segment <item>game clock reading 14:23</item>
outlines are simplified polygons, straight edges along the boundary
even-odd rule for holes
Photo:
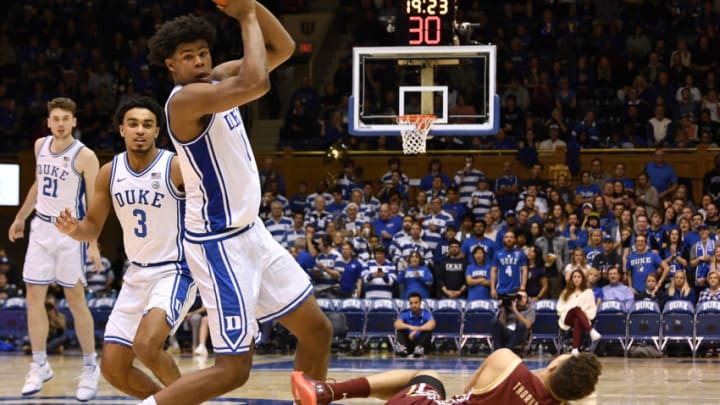
[[[397,39],[400,45],[422,46],[429,45],[448,45],[452,43],[452,34],[451,30],[452,22],[452,0],[403,0],[400,5],[397,27]]]

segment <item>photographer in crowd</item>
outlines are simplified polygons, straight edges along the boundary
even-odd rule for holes
[[[523,291],[520,291],[513,296],[504,296],[501,307],[498,313],[498,317],[491,321],[491,331],[493,343],[493,350],[504,348],[509,348],[519,355],[523,352],[535,319],[535,310],[530,306],[527,294]]]

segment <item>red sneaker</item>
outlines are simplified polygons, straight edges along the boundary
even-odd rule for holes
[[[308,377],[301,371],[294,371],[291,375],[291,387],[293,396],[296,402],[302,405],[327,405],[331,403],[333,395],[331,389],[326,383],[314,380]]]

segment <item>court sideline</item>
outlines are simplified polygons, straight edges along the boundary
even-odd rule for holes
[[[720,359],[669,358],[657,359],[634,359],[603,357],[603,371],[596,394],[579,403],[590,404],[716,404],[715,393],[720,382]],[[79,404],[74,398],[74,389],[81,356],[67,353],[62,356],[51,356],[50,361],[55,374],[38,396],[27,398],[19,396],[29,357],[18,354],[3,354],[0,359],[3,365],[0,370],[0,404],[21,404],[25,405],[44,404]],[[387,354],[373,354],[362,357],[333,356],[330,366],[330,377],[340,379],[398,368],[433,369],[439,372],[443,377],[448,393],[459,393],[470,374],[482,361],[483,357],[429,356],[423,359],[400,359]],[[250,379],[245,386],[220,399],[208,403],[215,404],[292,405],[289,387],[289,374],[292,368],[292,357],[285,355],[257,355]],[[134,404],[138,402],[124,395],[110,386],[105,380],[101,379],[97,398],[89,403],[96,404]],[[176,357],[183,373],[212,365],[212,356],[203,360],[185,355]],[[542,369],[551,358],[547,356],[530,356],[525,359],[531,369]],[[369,399],[356,399],[341,402],[347,404],[378,404],[383,402]]]

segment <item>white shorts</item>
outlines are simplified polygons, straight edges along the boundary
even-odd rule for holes
[[[171,330],[169,335],[173,334],[182,323],[189,309],[195,301],[197,288],[185,263],[175,262],[161,265],[145,267],[134,264],[129,266],[123,279],[123,284],[106,325],[104,341],[132,347],[135,336],[142,317],[152,309],[157,308],[162,309],[166,315],[166,321]]]
[[[71,288],[76,286],[79,280],[86,286],[85,272],[86,252],[87,243],[79,242],[57,230],[53,223],[36,216],[30,221],[30,230],[27,249],[23,271],[23,280],[26,284],[41,285],[48,285],[55,282],[61,286]]]
[[[286,249],[276,242],[261,221],[257,220],[250,228],[236,229],[209,240],[186,235],[184,244],[187,260],[207,311],[210,335],[216,354],[238,354],[248,352],[251,344],[258,333],[258,323],[282,317],[292,311],[314,292],[309,278]]]

